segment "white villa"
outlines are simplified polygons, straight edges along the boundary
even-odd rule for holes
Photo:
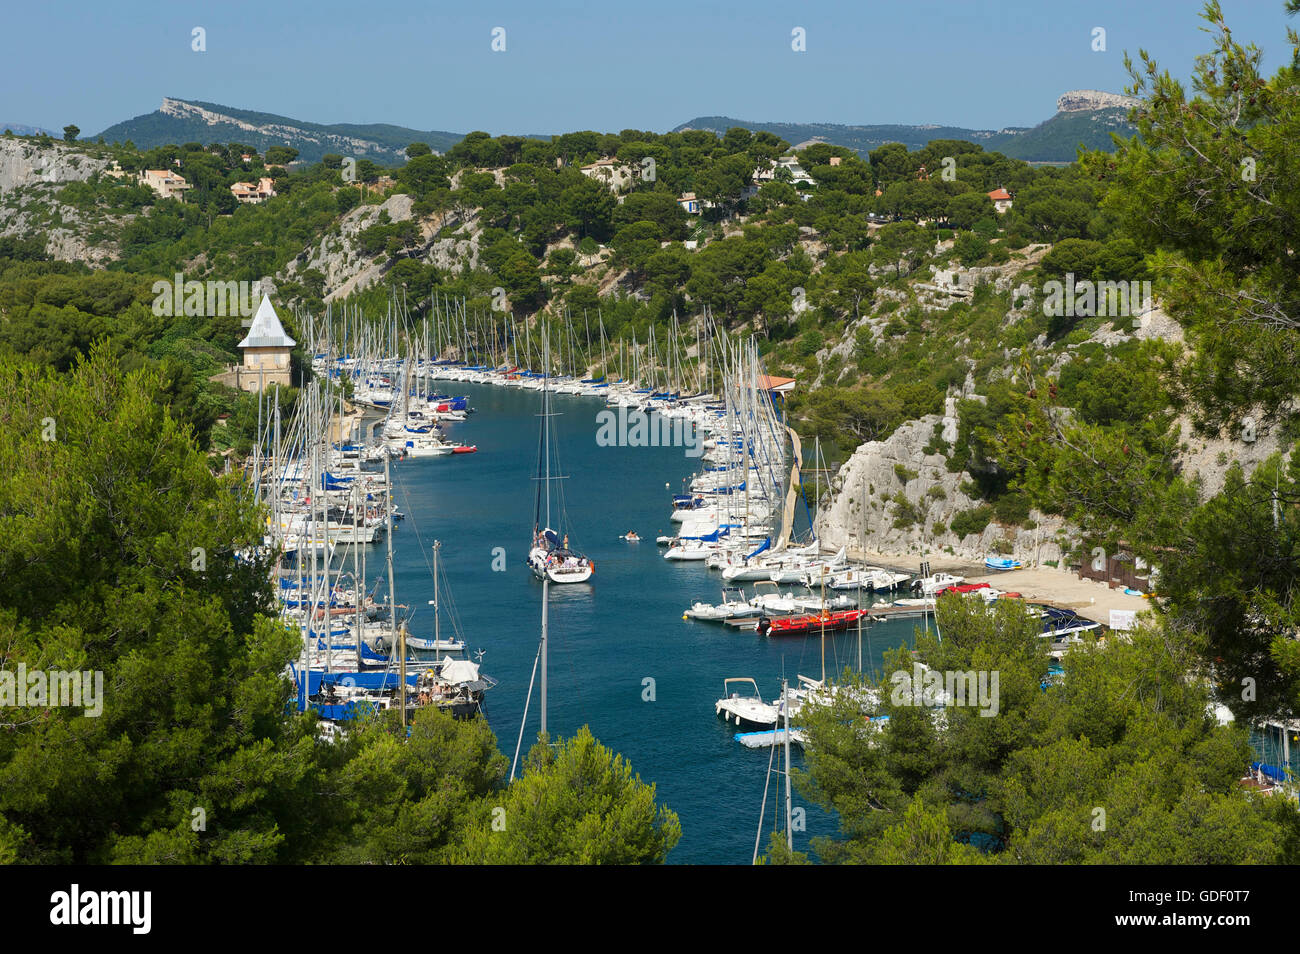
[[[786,169],[790,174],[793,184],[803,183],[815,186],[816,182],[800,165],[796,156],[782,156],[771,165],[761,165],[753,172],[753,178],[757,183],[767,182],[775,180],[778,169]]]
[[[599,180],[605,183],[610,190],[617,193],[630,186],[636,177],[632,168],[628,165],[610,157],[606,157],[580,168],[580,172],[587,177]]]
[[[180,174],[164,170],[144,170],[139,175],[140,184],[147,185],[163,198],[173,198],[183,202],[184,191],[194,188]]]

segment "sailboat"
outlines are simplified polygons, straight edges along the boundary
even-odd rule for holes
[[[551,429],[549,352],[545,346],[542,394],[542,422],[539,438],[538,482],[533,537],[527,559],[528,566],[537,578],[560,584],[583,583],[590,579],[594,571],[594,565],[590,559],[569,547],[568,535],[551,528],[550,482],[561,477],[551,475]],[[541,523],[544,510],[545,523]]]
[[[441,546],[440,541],[435,541],[433,546],[434,560],[433,564],[434,594],[433,604],[435,621],[434,635],[432,639],[407,634],[407,646],[416,650],[440,652],[462,652],[466,646],[464,640],[454,639],[442,639],[440,629],[441,609],[439,595],[439,564],[438,559]]]

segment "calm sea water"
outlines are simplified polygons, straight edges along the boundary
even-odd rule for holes
[[[779,696],[781,676],[821,676],[821,646],[818,637],[766,640],[721,625],[684,620],[681,613],[695,600],[719,600],[722,578],[699,564],[665,562],[653,539],[672,530],[670,496],[699,465],[679,448],[598,447],[595,416],[603,405],[593,398],[554,395],[554,439],[564,479],[552,520],[569,532],[571,544],[594,560],[596,571],[590,584],[550,587],[549,730],[566,738],[585,723],[601,742],[626,757],[640,778],[657,786],[657,798],[680,815],[683,837],[669,857],[673,863],[748,864],[753,852],[770,752],[745,749],[713,711],[727,677],[754,677],[766,699]],[[482,669],[500,682],[487,696],[487,716],[507,759],[513,756],[539,640],[542,586],[523,565],[534,519],[540,392],[448,383],[451,393],[468,394],[477,414],[446,428],[450,439],[479,445],[477,454],[393,463],[397,507],[407,515],[393,537],[398,601],[416,608],[410,631],[421,635],[432,632],[432,543],[441,540],[440,560],[450,592],[443,591],[443,636],[453,613],[470,651],[483,650]],[[912,643],[916,620],[895,620],[863,629],[864,667],[879,669],[884,650]],[[795,833],[795,848],[808,851],[810,838],[836,832],[836,820],[796,794],[795,805],[806,809],[807,831]],[[857,635],[852,633],[826,640],[826,671],[832,675],[857,662]],[[765,847],[782,779],[773,773],[764,826]],[[538,731],[538,700],[535,688],[524,737],[525,752]],[[383,547],[368,555],[370,580],[382,573]],[[492,569],[497,547],[504,551],[505,570]],[[630,544],[618,537],[633,529],[643,542]],[[645,701],[647,679],[653,679],[654,701]]]

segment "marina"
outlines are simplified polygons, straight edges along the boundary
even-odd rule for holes
[[[405,645],[409,705],[426,703],[436,680],[460,715],[474,691],[505,755],[518,735],[530,742],[538,727],[536,698],[521,726],[537,645],[541,587],[526,565],[528,528],[548,523],[535,497],[539,414],[544,399],[552,405],[552,442],[563,467],[564,525],[548,544],[583,543],[584,557],[597,570],[587,582],[551,587],[549,595],[549,731],[567,736],[583,725],[628,757],[678,810],[689,832],[671,858],[676,863],[733,860],[747,854],[764,767],[748,754],[754,740],[738,739],[706,717],[720,672],[739,666],[775,680],[784,672],[822,665],[823,640],[813,634],[768,641],[682,618],[681,607],[722,586],[721,573],[701,561],[682,564],[663,560],[661,548],[634,547],[616,528],[635,527],[680,539],[691,528],[722,541],[749,517],[773,512],[762,501],[781,494],[786,465],[763,458],[766,473],[749,466],[748,493],[706,494],[713,502],[677,520],[670,488],[688,485],[701,467],[679,447],[602,446],[594,439],[604,401],[582,394],[524,386],[521,374],[492,383],[458,380],[453,385],[469,412],[463,420],[438,420],[436,439],[481,449],[466,457],[407,455],[387,459],[392,510],[406,517],[386,524],[392,547],[392,587],[404,625],[394,634],[392,620],[362,621],[362,631],[380,634],[349,657],[353,634],[336,622],[330,642],[317,641],[307,699],[343,731],[358,706],[339,687],[391,706],[403,669],[400,648]],[[824,639],[827,670],[879,664],[883,650],[911,643],[912,623],[883,623],[866,630],[864,649],[853,633],[828,633]],[[371,494],[384,488],[382,470],[365,435],[392,429],[401,388],[381,390],[379,378],[370,394],[389,403],[370,406],[343,448],[373,469],[358,478]],[[382,530],[339,559],[375,580],[384,576],[386,543]],[[772,551],[770,523],[763,533],[744,536],[741,547],[708,549],[740,566],[754,548]],[[784,558],[806,580],[808,567],[843,563],[843,554],[821,557],[805,544]],[[796,841],[834,832],[834,820],[809,804],[807,829]],[[456,628],[439,636],[434,603],[450,611],[454,593]],[[384,609],[389,586],[382,582],[364,595],[362,605]],[[310,567],[312,523],[299,526],[301,560]],[[760,456],[757,440],[739,439],[742,465]],[[782,594],[789,589],[820,605],[822,597],[800,583],[782,582]],[[439,541],[439,572],[433,575],[433,540]],[[833,597],[856,606],[858,593]],[[386,380],[404,373],[391,361]],[[452,369],[432,372],[451,378],[466,372]],[[346,675],[355,660],[362,677]],[[344,618],[356,608],[337,606]],[[343,476],[331,467],[328,480]]]
[[[328,637],[303,621],[304,655],[294,670],[299,706],[321,714],[324,737],[332,738],[372,710],[433,704],[459,717],[484,714],[508,757],[513,739],[525,749],[540,729],[566,737],[584,725],[629,757],[688,823],[674,862],[731,860],[745,852],[762,768],[748,751],[791,746],[797,759],[807,737],[777,727],[779,713],[834,696],[834,676],[847,668],[878,676],[885,651],[913,645],[915,629],[932,627],[936,596],[950,591],[984,601],[1021,596],[944,570],[924,578],[908,568],[856,559],[844,548],[824,554],[789,488],[800,482],[796,437],[781,421],[781,402],[751,348],[722,345],[719,395],[658,388],[502,367],[433,361],[431,343],[407,348],[405,357],[344,358],[318,351],[316,369],[328,384],[309,401],[287,444],[268,413],[264,488],[272,497],[268,541],[295,558],[280,572],[286,620],[330,619]],[[691,418],[705,450],[701,460],[679,445],[600,440],[601,416],[609,407]],[[1098,624],[1040,606],[1053,656]],[[797,843],[834,831],[835,821],[810,804]],[[793,680],[788,707],[761,694],[758,681]],[[346,417],[337,389],[346,379],[361,411]],[[661,546],[634,547],[641,534],[615,528],[645,527]],[[720,720],[701,719],[711,698]],[[544,367],[549,342],[534,357]]]

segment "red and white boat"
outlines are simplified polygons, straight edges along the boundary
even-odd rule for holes
[[[818,614],[810,614],[772,619],[761,618],[758,622],[757,631],[760,635],[773,636],[789,636],[819,634],[824,631],[828,632],[844,630],[854,625],[861,619],[869,619],[869,612],[864,609],[854,609]]]

